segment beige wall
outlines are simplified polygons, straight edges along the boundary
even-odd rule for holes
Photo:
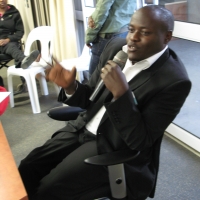
[[[31,29],[32,30],[34,27],[32,15],[31,7],[27,8],[26,0],[8,0],[8,3],[14,5],[20,12],[24,25],[25,35],[24,33],[23,40],[26,41],[28,35]]]
[[[55,34],[53,47],[53,54],[59,61],[69,58],[77,57],[78,53],[77,52],[76,34],[74,18],[73,6],[72,1],[74,0],[49,0],[50,15],[51,27],[52,25],[55,29]],[[29,33],[34,27],[32,14],[30,0],[8,0],[8,4],[13,4],[20,12],[24,23],[25,33],[23,38],[25,42]],[[28,6],[27,4],[28,1]]]

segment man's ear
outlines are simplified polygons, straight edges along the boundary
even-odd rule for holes
[[[167,31],[166,38],[165,36],[165,41],[164,41],[166,45],[171,39],[172,37],[172,31]]]

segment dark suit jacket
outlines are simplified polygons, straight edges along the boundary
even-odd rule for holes
[[[106,88],[95,103],[88,100],[92,93],[99,78],[101,69],[109,59],[113,59],[114,55],[126,44],[125,39],[115,38],[106,46],[101,56],[99,65],[90,80],[88,84],[84,85],[78,83],[78,88],[75,94],[69,100],[61,89],[58,100],[72,106],[77,106],[88,109],[86,113],[81,113],[76,121],[70,121],[66,127],[61,130],[75,132],[83,127],[96,113],[103,104],[106,108],[106,112],[103,117],[98,128],[97,141],[99,154],[126,148],[135,149],[141,151],[140,155],[136,159],[125,164],[126,179],[128,187],[128,199],[132,199],[136,198],[144,199],[149,196],[153,198],[157,177],[159,161],[160,144],[165,130],[179,112],[191,88],[191,84],[184,66],[175,53],[171,49],[167,49],[161,57],[149,68],[142,71],[129,82],[129,90],[122,96],[114,102],[111,103],[112,95]],[[139,105],[135,105],[132,94],[133,91]]]

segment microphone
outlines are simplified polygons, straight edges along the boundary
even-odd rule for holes
[[[126,53],[122,50],[120,51],[114,56],[113,61],[117,64],[118,64],[121,69],[123,69],[123,67],[124,67],[128,56],[127,53]],[[92,101],[95,101],[96,98],[100,92],[104,87],[105,86],[103,80],[101,80],[90,97],[91,102]]]

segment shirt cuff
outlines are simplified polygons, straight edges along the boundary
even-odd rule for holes
[[[72,94],[67,94],[67,93],[64,89],[65,94],[68,99],[74,95]],[[78,83],[76,89],[77,91],[78,88]],[[75,92],[74,91],[74,93],[75,93]]]

